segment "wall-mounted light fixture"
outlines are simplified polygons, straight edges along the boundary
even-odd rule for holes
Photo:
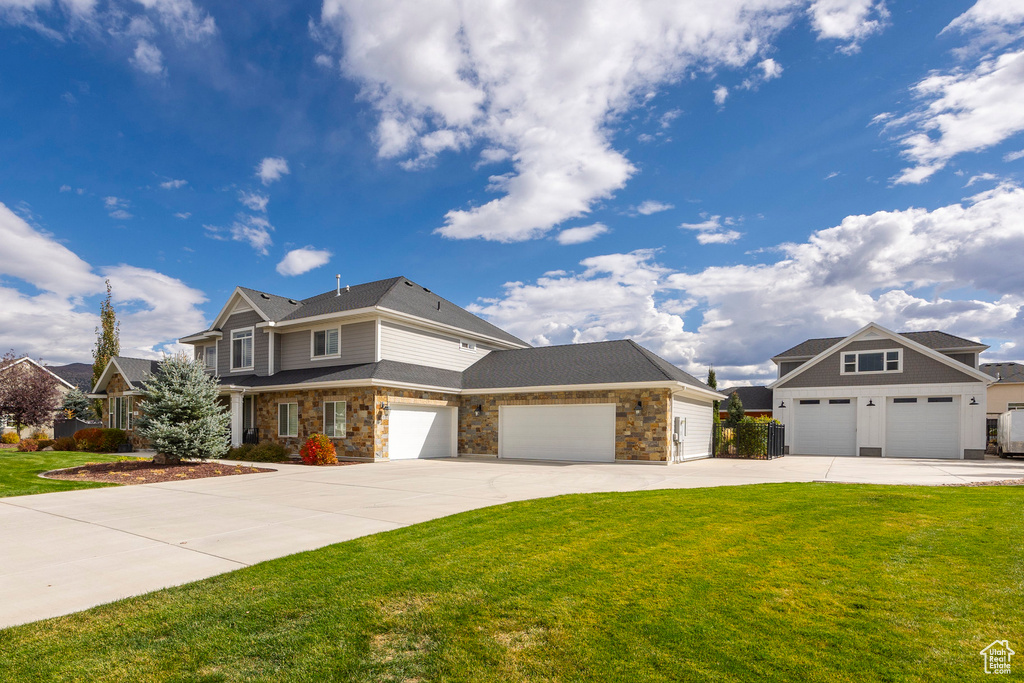
[[[388,417],[390,413],[390,404],[386,403],[382,405],[380,414],[382,419]]]
[[[779,408],[786,408],[786,406],[784,401],[783,399],[780,403]]]
[[[474,410],[474,414],[477,418],[478,417],[482,414],[482,404],[479,404]]]
[[[875,407],[875,405],[873,401],[873,399],[869,399],[868,403],[865,405],[868,407]]]
[[[969,405],[970,405],[974,406],[979,405],[975,398],[976,397],[972,397]]]
[[[640,416],[642,413],[642,402],[638,400],[634,410],[636,416]]]

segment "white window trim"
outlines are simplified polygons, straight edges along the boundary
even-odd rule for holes
[[[216,372],[219,359],[219,351],[217,343],[206,345],[203,346],[203,361],[204,369]],[[209,362],[209,356],[211,348],[213,350],[214,362],[212,367]]]
[[[1024,403],[1014,402],[1007,402],[1007,411],[1016,410],[1024,410]]]
[[[255,330],[254,325],[246,328],[239,328],[231,331],[229,342],[230,372],[238,372],[253,371],[255,363]],[[252,344],[252,364],[244,367],[235,367],[234,358],[234,348],[235,334],[247,332],[246,331],[250,332],[250,337]]]
[[[464,351],[474,353],[477,351],[477,345],[475,341],[463,339],[459,339],[459,347],[461,351]]]
[[[285,438],[297,438],[298,434],[298,402],[278,402],[278,413],[277,417],[278,427],[278,436]],[[285,405],[290,406],[295,406],[296,418],[296,434],[281,433],[280,407]]]
[[[903,348],[890,348],[888,349],[876,349],[857,351],[840,351],[839,355],[840,365],[840,374],[845,376],[856,375],[870,375],[893,374],[899,374],[903,372],[904,364]],[[879,353],[883,354],[883,370],[871,371],[846,371],[845,366],[845,359],[847,355],[855,355],[855,369],[859,364],[859,356],[863,354],[876,354]],[[884,370],[884,366],[887,362],[886,355],[891,352],[895,352],[898,354],[897,358],[898,366],[898,370]]]
[[[342,439],[347,438],[347,401],[325,401],[323,404],[323,433],[332,439]],[[344,413],[345,417],[344,433],[341,436],[337,435],[336,411],[337,412],[336,404],[341,403],[345,405]],[[326,421],[327,413],[327,405],[335,406],[334,410],[335,414],[335,435],[327,435]]]
[[[331,325],[329,326],[315,328],[310,330],[310,360],[315,361],[337,359],[341,358],[341,342],[340,325]],[[338,335],[338,353],[318,356],[314,354],[315,346],[315,336],[317,332],[325,332],[331,330],[336,330]]]

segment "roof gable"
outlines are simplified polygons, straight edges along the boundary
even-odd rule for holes
[[[103,393],[115,373],[120,374],[132,391],[138,389],[145,380],[158,372],[160,361],[149,359],[143,359],[128,357],[118,356],[110,359],[102,374],[90,393]]]
[[[9,363],[0,366],[0,371],[8,370],[22,364],[27,363],[36,368],[45,372],[50,375],[66,388],[71,389],[76,387],[72,384],[52,371],[48,368],[26,356],[21,358],[16,359]]]
[[[911,338],[906,334],[899,334],[874,323],[870,323],[855,332],[824,349],[809,360],[767,386],[773,389],[790,382],[835,353],[852,343],[860,341],[889,340],[899,345],[904,346],[978,381],[991,383],[991,377],[982,372],[957,361]],[[879,380],[870,384],[890,384],[884,380],[886,375],[871,375]],[[951,335],[947,335],[956,340],[962,339]]]
[[[941,331],[917,331],[913,332],[892,333],[932,349],[944,351],[974,349],[981,351],[990,348],[986,345]],[[811,358],[830,348],[847,338],[841,337],[809,339],[775,356],[770,359],[777,362],[783,360],[805,358]]]

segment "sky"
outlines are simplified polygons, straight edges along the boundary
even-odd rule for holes
[[[585,0],[466,3],[456,0],[325,0],[321,2],[166,0],[0,0],[0,347],[52,363],[90,362],[105,279],[111,283],[124,355],[157,358],[180,349],[177,338],[207,328],[237,284],[300,299],[344,285],[404,275],[536,345],[632,338],[702,379],[713,364],[721,384],[765,383],[775,376],[770,357],[808,338],[848,335],[871,321],[897,331],[939,329],[991,345],[983,360],[1024,360],[1024,4],[1017,0]]]

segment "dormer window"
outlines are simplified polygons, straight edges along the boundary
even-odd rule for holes
[[[460,350],[466,351],[475,352],[477,347],[476,346],[476,342],[467,340],[460,340]]]
[[[336,358],[340,356],[339,335],[339,328],[331,328],[322,330],[316,330],[312,332],[312,342],[311,358]]]
[[[902,372],[902,350],[867,351],[846,353],[842,353],[841,374],[861,374],[894,373]]]

